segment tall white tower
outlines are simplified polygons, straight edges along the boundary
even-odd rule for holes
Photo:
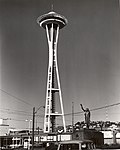
[[[57,59],[57,47],[59,31],[62,28],[67,24],[67,21],[65,17],[58,14],[52,11],[50,12],[39,17],[38,16],[37,23],[46,30],[47,37],[49,50],[49,55],[48,74],[47,84],[46,99],[45,111],[44,124],[44,133],[56,132],[55,131],[55,121],[57,116],[61,116],[64,129],[64,132],[66,132],[65,120],[64,115],[63,103],[62,99],[62,95],[61,91],[59,75]],[[59,112],[56,113],[56,94],[59,101],[59,103],[58,104],[60,108]]]

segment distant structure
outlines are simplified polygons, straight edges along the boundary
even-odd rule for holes
[[[45,111],[44,124],[44,133],[56,132],[55,131],[56,122],[55,121],[57,116],[61,116],[62,118],[63,125],[64,129],[64,132],[66,132],[66,128],[64,114],[63,104],[61,91],[59,75],[57,59],[57,47],[59,31],[62,28],[67,24],[67,21],[65,17],[58,14],[52,11],[50,12],[39,17],[38,16],[37,23],[46,30],[47,37],[49,50],[49,55],[48,74],[47,84],[46,99]],[[59,102],[57,105],[60,105],[60,113],[56,112],[56,96]]]

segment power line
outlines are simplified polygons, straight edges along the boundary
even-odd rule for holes
[[[31,116],[33,115],[28,112],[15,110],[11,111],[9,110],[11,109],[7,109],[3,110],[0,108],[1,110],[0,111],[1,111],[8,114],[20,115],[24,116],[23,115],[27,116]],[[115,106],[120,105],[120,103],[114,103],[116,104],[107,105],[105,106],[92,109],[89,111],[97,111],[98,110],[107,108]],[[74,115],[82,114],[84,112],[80,111],[82,112],[75,112]],[[38,117],[42,117],[43,119],[44,115],[35,115]],[[65,114],[65,116],[70,115],[72,115],[72,113],[69,113]],[[28,113],[30,114],[27,114]]]
[[[96,108],[90,110],[90,111],[94,111],[107,108],[115,106],[120,105],[120,103],[116,103],[114,104],[108,105]],[[75,112],[74,115],[78,114],[82,114],[84,112],[82,111],[80,112]],[[70,115],[72,115],[72,113],[69,113],[65,114],[65,116]]]
[[[2,114],[3,113],[16,115],[27,116],[32,116],[32,113],[31,115],[29,114],[21,114],[13,112],[5,112],[4,110],[0,110]]]
[[[30,114],[32,112],[28,112],[20,110],[14,110],[7,108],[2,109],[4,108],[0,108],[0,110],[6,111],[10,111],[14,112],[23,113]]]
[[[28,116],[32,116],[32,113],[23,111],[11,110],[10,112],[10,109],[4,109],[0,108],[1,113],[13,114],[14,115]],[[37,113],[36,117],[42,117],[43,119],[44,115],[38,115]]]
[[[9,93],[2,89],[0,89],[1,91],[10,96],[18,100],[19,101],[20,101],[30,106],[33,106],[31,104],[15,96]]]
[[[120,105],[120,103],[114,103],[116,104],[107,105],[102,107],[94,108],[96,109],[92,109],[89,111],[94,111],[107,108],[112,107],[118,105]]]
[[[4,113],[17,115],[26,116],[32,116],[32,112],[21,111],[19,110],[14,110],[6,108],[7,109],[0,108],[0,111]],[[38,115],[35,116],[40,117],[45,117],[42,115],[36,114]]]

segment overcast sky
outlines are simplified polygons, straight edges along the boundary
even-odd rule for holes
[[[72,103],[74,100],[74,108],[75,112],[81,112],[79,104],[82,103],[86,109],[86,107],[92,109],[118,103],[120,102],[120,17],[118,0],[50,0],[0,0],[0,79],[0,86],[1,90],[0,95],[0,118],[12,118],[8,121],[10,127],[21,128],[28,128],[28,123],[24,121],[32,118],[32,108],[45,105],[45,100],[47,76],[48,54],[48,48],[45,30],[36,23],[36,18],[50,11],[52,3],[54,6],[54,11],[66,17],[68,21],[67,26],[60,30],[58,46],[58,61],[61,85],[65,114],[71,113],[72,109]],[[92,111],[91,120],[101,120],[120,121],[120,106],[118,105],[105,109],[101,109],[98,111]],[[75,122],[84,120],[83,114],[77,114],[75,117]],[[65,116],[66,124],[71,124],[71,116]],[[39,126],[43,128],[43,118],[38,117]],[[37,115],[44,115],[44,109],[41,108]]]

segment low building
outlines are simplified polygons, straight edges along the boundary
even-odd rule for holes
[[[5,136],[0,136],[0,149],[7,148],[9,148],[12,143],[12,137],[7,135]]]
[[[96,147],[97,145],[98,147],[103,145],[104,143],[104,138],[103,133],[100,132],[96,130],[92,129],[82,129],[78,131],[75,131],[73,134],[73,135],[72,139],[77,140],[77,139],[82,140],[91,140],[95,143]]]

